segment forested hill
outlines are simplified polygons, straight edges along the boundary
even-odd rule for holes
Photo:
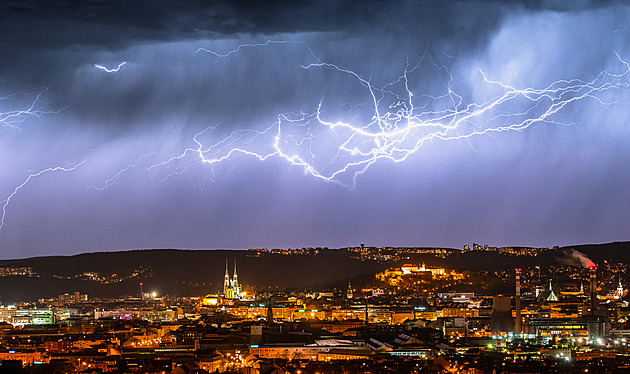
[[[232,277],[236,261],[239,282],[250,290],[300,289],[335,286],[343,287],[352,279],[355,286],[369,285],[374,274],[390,267],[398,267],[405,263],[425,263],[429,266],[439,266],[460,271],[491,270],[503,270],[541,265],[546,266],[563,263],[571,265],[574,260],[575,250],[589,257],[598,265],[607,260],[630,263],[630,241],[603,244],[571,246],[544,252],[536,256],[519,256],[489,251],[464,252],[454,249],[440,249],[441,255],[426,253],[414,253],[412,248],[407,256],[405,250],[390,248],[382,252],[377,248],[371,248],[372,252],[361,255],[354,249],[324,249],[301,251],[282,251],[274,253],[239,250],[190,250],[160,249],[89,253],[70,256],[52,256],[0,261],[0,299],[5,303],[55,296],[76,291],[95,297],[117,297],[123,295],[139,295],[139,283],[143,283],[144,290],[162,295],[200,295],[222,291],[227,259],[229,272]],[[392,256],[383,253],[397,253]]]
[[[0,261],[0,268],[13,269],[28,268],[34,273],[30,276],[0,276],[0,295],[3,301],[56,296],[61,293],[79,291],[90,295],[115,297],[126,294],[139,294],[139,283],[143,282],[144,291],[155,291],[160,294],[183,295],[215,293],[222,289],[227,259],[230,277],[233,273],[236,261],[239,282],[247,287],[300,288],[319,283],[348,279],[364,274],[372,274],[384,270],[389,265],[375,261],[353,258],[347,250],[323,250],[315,255],[301,254],[284,255],[280,254],[268,254],[258,255],[254,252],[230,250],[188,250],[157,249],[114,252],[89,253],[72,256],[56,256]]]

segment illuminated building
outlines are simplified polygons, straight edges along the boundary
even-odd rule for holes
[[[226,270],[224,280],[224,297],[228,299],[241,299],[243,296],[242,288],[238,281],[236,266],[236,258],[235,260],[233,277],[230,279],[228,268],[228,262],[226,258]]]
[[[50,356],[48,353],[31,350],[6,350],[2,349],[4,350],[0,350],[0,361],[11,360],[19,360],[24,364],[47,363],[50,361]]]
[[[58,300],[61,305],[66,304],[77,304],[83,302],[87,302],[88,300],[88,295],[86,294],[81,294],[78,292],[73,292],[75,293],[71,294],[66,293],[58,296]]]
[[[599,351],[591,351],[587,352],[577,352],[576,355],[576,360],[579,361],[590,361],[596,359],[600,359],[604,358],[609,359],[615,359],[617,356],[615,352]]]
[[[315,343],[306,345],[300,344],[279,344],[254,345],[250,346],[249,353],[262,359],[302,359],[326,361],[337,360],[363,359],[372,354],[370,348],[360,345],[348,340],[328,339],[324,340],[317,340]]]
[[[479,317],[479,308],[457,307],[450,307],[448,308],[443,308],[441,311],[441,317],[467,317],[469,318],[474,317]]]
[[[376,278],[395,287],[407,284],[424,283],[428,283],[434,280],[460,280],[464,279],[464,275],[453,270],[449,271],[441,267],[426,267],[424,263],[422,265],[406,264],[399,268],[389,268],[380,273],[376,274]]]
[[[221,303],[221,298],[217,295],[208,294],[203,298],[202,303],[205,306],[215,306]]]
[[[621,282],[621,278],[620,277],[618,287],[613,296],[613,299],[619,299],[623,298],[626,293],[626,289],[625,291],[624,289]]]
[[[556,336],[563,337],[587,337],[588,335],[589,328],[587,320],[583,318],[532,318],[529,322],[530,333],[536,334],[537,336],[550,337]]]
[[[342,333],[348,330],[348,329],[357,328],[363,325],[365,322],[358,319],[354,320],[347,320],[332,322],[315,322],[311,323],[311,326],[322,329],[334,334],[338,333]]]
[[[557,302],[558,300],[558,299],[554,292],[552,288],[552,284],[550,279],[549,286],[549,294],[546,299],[548,301]]]
[[[412,274],[415,273],[430,272],[433,277],[437,277],[442,276],[446,273],[444,268],[427,268],[424,263],[421,266],[406,264],[401,267],[402,273],[404,275]]]
[[[54,323],[54,319],[53,311],[49,309],[20,309],[16,311],[16,314],[13,318],[12,323],[14,326],[33,325],[50,325]]]

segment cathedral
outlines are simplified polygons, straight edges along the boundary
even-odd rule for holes
[[[228,261],[226,258],[226,269],[224,281],[224,298],[231,299],[241,299],[243,296],[243,292],[241,286],[238,281],[236,266],[236,258],[234,261],[234,272],[232,280],[230,278],[228,270]]]

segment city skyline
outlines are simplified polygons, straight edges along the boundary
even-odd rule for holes
[[[162,3],[158,8],[147,2],[106,1],[79,5],[24,2],[0,4],[0,128],[0,158],[4,170],[0,183],[0,248],[4,259],[145,248],[209,248],[222,249],[375,246],[414,246],[460,248],[473,242],[499,246],[551,247],[627,240],[630,173],[624,167],[630,157],[629,98],[630,70],[630,6],[616,1],[570,3],[513,1],[445,2],[268,2]]]

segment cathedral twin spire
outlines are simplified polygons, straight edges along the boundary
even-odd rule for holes
[[[224,297],[231,299],[239,299],[243,297],[243,294],[241,286],[238,281],[237,271],[236,266],[236,258],[234,261],[234,271],[233,276],[234,277],[230,278],[228,268],[228,261],[226,258],[226,269],[224,281]]]

